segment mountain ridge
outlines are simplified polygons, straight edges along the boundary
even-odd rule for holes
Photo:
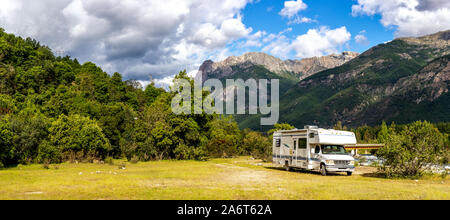
[[[237,72],[231,67],[235,66],[239,68],[247,68],[253,65],[261,65],[271,72],[286,78],[299,81],[323,70],[335,67],[343,64],[358,56],[360,53],[352,52],[344,52],[340,54],[332,54],[327,56],[307,58],[299,60],[282,60],[262,52],[249,52],[239,56],[231,56],[220,62],[214,62],[210,60],[205,61],[200,67],[197,76],[197,78],[201,77],[203,82],[210,78],[220,78],[233,77]]]
[[[290,123],[297,127],[301,127],[306,124],[314,124],[324,127],[329,127],[340,121],[351,128],[363,125],[379,125],[383,121],[401,123],[407,123],[419,120],[427,120],[433,122],[449,121],[450,98],[449,91],[450,65],[449,61],[450,47],[450,30],[415,38],[398,38],[386,43],[375,46],[342,64],[313,74],[300,76],[297,82],[286,83],[280,94],[280,123]],[[233,71],[242,71],[242,73],[232,73],[226,77],[240,76],[266,77],[256,72],[271,71],[260,65],[256,71],[255,64],[247,62],[244,68],[230,67]],[[236,115],[241,128],[249,128],[266,130],[271,128],[260,128],[259,123],[260,115]],[[214,73],[213,69],[214,61],[203,67],[210,67],[208,75],[220,78],[222,75]],[[280,75],[280,78],[284,79],[294,75]]]

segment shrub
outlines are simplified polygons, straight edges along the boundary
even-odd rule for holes
[[[39,146],[38,151],[37,162],[41,162],[42,163],[45,161],[47,161],[51,163],[60,163],[62,159],[62,155],[61,154],[60,149],[51,144],[47,141],[43,141]]]
[[[0,118],[0,167],[8,166],[10,161],[14,157],[14,153],[12,143],[13,134],[11,130],[10,125],[8,118]]]
[[[111,157],[106,157],[105,162],[106,163],[110,165],[114,165],[114,159]]]
[[[181,160],[205,160],[207,157],[204,147],[190,147],[184,144],[180,144],[175,148],[174,152],[176,159]]]
[[[50,165],[48,161],[45,161],[42,166],[43,166],[44,169],[50,169]]]
[[[139,161],[139,157],[135,156],[133,156],[130,161],[132,164],[137,164]]]
[[[268,138],[257,132],[248,132],[244,138],[243,142],[243,146],[247,151],[251,152],[251,154],[254,158],[261,159],[264,161],[270,161],[272,157],[272,144],[270,140]]]
[[[221,116],[207,124],[210,130],[208,135],[209,141],[206,146],[207,151],[210,156],[215,157],[231,157],[235,156],[239,154],[239,146],[241,143],[241,138],[240,131],[236,122],[235,123],[232,117]]]
[[[384,159],[384,164],[380,167],[380,171],[388,177],[412,177],[421,176],[424,170],[426,165],[437,163],[445,154],[446,149],[444,147],[446,137],[439,132],[433,125],[427,122],[416,122],[404,127],[403,130],[397,133],[391,129],[388,135],[384,134],[385,147],[378,150],[377,155],[378,156]]]
[[[17,115],[12,116],[10,119],[10,125],[11,131],[14,135],[12,141],[14,152],[14,158],[13,162],[16,164],[19,163],[26,164],[34,162],[39,153],[39,146],[47,139],[48,135],[48,130],[50,126],[50,122],[48,118],[41,113],[35,107],[31,106],[23,110]]]
[[[85,160],[91,162],[97,158],[102,158],[106,157],[107,153],[111,148],[108,140],[103,133],[101,128],[97,125],[96,121],[77,115],[73,115],[69,116],[61,115],[52,125],[49,130],[50,133],[49,138],[49,143],[57,148],[62,153],[81,153]]]

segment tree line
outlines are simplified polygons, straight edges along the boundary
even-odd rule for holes
[[[81,64],[75,59],[68,57],[55,57],[49,48],[30,38],[25,39],[6,33],[0,28],[0,166],[10,166],[18,164],[39,163],[58,163],[66,161],[86,161],[101,160],[107,157],[135,159],[144,161],[166,159],[185,159],[204,160],[210,157],[229,157],[239,155],[252,155],[260,151],[256,145],[271,145],[269,139],[260,133],[249,131],[241,131],[232,117],[205,114],[197,115],[174,115],[170,109],[171,101],[175,94],[156,87],[153,83],[144,89],[136,80],[124,81],[118,72],[110,76],[92,62]],[[175,78],[185,78],[192,81],[183,70]]]

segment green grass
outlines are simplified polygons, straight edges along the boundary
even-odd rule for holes
[[[404,179],[394,180],[356,175],[349,177],[342,175],[336,175],[324,177],[314,173],[294,172],[288,172],[273,168],[271,164],[260,164],[256,161],[243,157],[236,159],[217,159],[205,162],[189,161],[162,161],[133,164],[127,163],[125,169],[119,169],[117,165],[99,164],[61,164],[57,170],[53,164],[49,169],[45,169],[40,165],[20,166],[15,168],[0,170],[0,199],[134,199],[177,199],[181,200],[200,199],[261,199],[265,200],[280,199],[450,199],[450,186],[449,178],[429,177],[417,181]],[[116,164],[123,163],[116,160]]]

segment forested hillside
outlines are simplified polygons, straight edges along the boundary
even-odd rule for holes
[[[450,106],[449,88],[450,82],[450,31],[446,31],[418,38],[400,38],[387,43],[378,45],[340,66],[313,74],[290,87],[286,82],[282,87],[280,102],[280,121],[300,127],[306,124],[312,124],[324,127],[329,127],[340,121],[347,126],[354,127],[369,125],[373,126],[378,125],[383,121],[406,124],[419,120],[427,120],[433,122],[449,122],[450,118],[449,110]],[[237,116],[240,127],[267,130],[272,128],[259,126],[260,115]],[[247,71],[262,72],[256,68]]]
[[[81,64],[75,59],[68,57],[55,57],[50,49],[31,39],[24,39],[6,33],[0,28],[0,166],[8,166],[20,163],[30,163],[34,162],[49,163],[65,161],[90,161],[107,157],[125,157],[136,160],[173,159],[203,159],[209,156],[229,156],[239,153],[248,153],[239,148],[242,135],[236,123],[230,118],[206,115],[186,115],[176,116],[170,110],[170,104],[173,94],[149,85],[144,91],[138,82],[133,80],[123,81],[121,74],[115,72],[111,77],[97,66],[89,62]],[[178,77],[188,78],[185,72],[181,72]]]

